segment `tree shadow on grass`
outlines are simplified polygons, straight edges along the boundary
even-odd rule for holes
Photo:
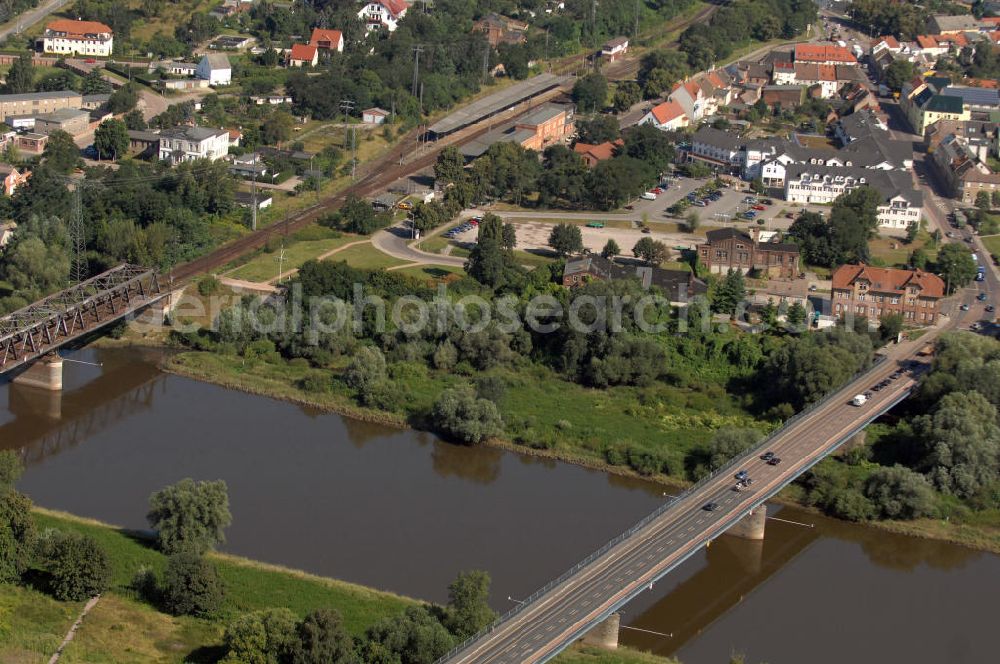
[[[227,650],[225,646],[221,645],[214,645],[212,646],[201,646],[192,651],[185,657],[184,662],[192,664],[213,664],[226,656]]]

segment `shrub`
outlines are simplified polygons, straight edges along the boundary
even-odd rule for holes
[[[221,289],[221,283],[214,275],[207,275],[198,280],[197,289],[201,296],[206,297],[217,294]]]
[[[360,347],[344,372],[344,380],[347,385],[361,393],[377,383],[385,381],[387,377],[385,358],[379,349],[371,346]]]
[[[498,405],[505,395],[507,388],[505,381],[500,376],[483,376],[476,379],[475,383],[476,391],[476,396],[481,399],[486,399]]]
[[[299,388],[307,392],[314,393],[325,393],[330,391],[331,383],[329,376],[324,373],[316,372],[311,372],[302,378],[299,382]]]
[[[224,595],[224,588],[216,567],[201,556],[190,552],[176,553],[168,558],[161,591],[163,606],[166,611],[175,615],[192,615],[202,617],[210,615],[217,611],[221,605]]]
[[[110,586],[112,571],[110,559],[107,554],[93,538],[87,535],[72,533],[56,535],[45,547],[45,565],[49,574],[49,587],[54,597],[64,601],[81,601],[102,593]]]
[[[446,435],[466,443],[478,443],[490,437],[499,436],[502,432],[502,421],[496,406],[493,402],[476,397],[468,391],[450,389],[443,392],[438,398],[433,407],[431,416],[436,426]]]
[[[278,608],[244,614],[233,620],[226,626],[223,638],[223,642],[228,652],[224,662],[235,664],[279,664],[288,660],[297,640],[295,615],[287,608]]]
[[[147,519],[151,527],[157,530],[159,546],[167,555],[184,551],[203,553],[224,540],[223,530],[231,524],[231,515],[229,511],[227,486],[224,481],[200,482],[187,478],[154,494],[150,497],[150,508]]]

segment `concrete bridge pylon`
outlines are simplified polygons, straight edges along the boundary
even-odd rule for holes
[[[61,391],[63,387],[63,360],[56,351],[45,355],[29,364],[27,368],[13,379],[12,383],[50,391]]]

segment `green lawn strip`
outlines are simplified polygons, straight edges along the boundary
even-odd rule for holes
[[[561,664],[677,664],[677,660],[659,657],[651,654],[619,647],[615,652],[587,646],[578,646],[563,653],[555,660]]]
[[[549,264],[558,259],[553,255],[547,255],[519,250],[515,250],[514,255],[515,261],[519,264],[531,268]]]
[[[301,241],[294,241],[284,248],[284,256],[280,266],[282,272],[297,269],[304,263],[334,249],[358,240],[358,236],[347,235],[337,238],[326,238],[317,240]],[[280,251],[266,252],[261,254],[242,266],[226,274],[227,277],[255,282],[266,282],[275,278],[278,274]]]
[[[605,228],[628,229],[636,229],[636,222],[626,219],[608,219],[604,215],[608,213],[599,212],[595,212],[591,218],[578,218],[574,217],[568,218],[538,217],[513,217],[506,220],[512,223],[517,224],[538,223],[552,225],[564,224],[576,226],[587,226],[591,224],[602,224]]]
[[[426,281],[438,282],[450,280],[454,279],[454,276],[465,277],[465,272],[462,267],[446,265],[417,265],[392,271]]]
[[[416,244],[416,248],[425,252],[438,254],[442,253],[443,249],[451,243],[449,239],[440,235],[436,235],[425,239]]]
[[[991,255],[1000,256],[1000,235],[982,237],[981,240]]]
[[[395,266],[405,265],[408,261],[395,258],[382,252],[369,243],[352,246],[327,258],[333,261],[345,261],[353,267],[364,269],[383,269]]]
[[[82,608],[84,602],[59,602],[36,590],[7,584],[0,584],[0,662],[16,662],[20,664],[46,663],[58,647]]]

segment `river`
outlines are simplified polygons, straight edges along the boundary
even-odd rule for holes
[[[185,477],[227,481],[234,523],[227,532],[226,551],[429,600],[445,601],[447,583],[462,569],[486,569],[492,574],[494,607],[502,611],[567,568],[664,501],[662,486],[553,461],[487,448],[465,448],[442,443],[429,434],[386,428],[159,372],[154,352],[104,349],[65,353],[68,358],[102,365],[65,363],[65,392],[52,395],[14,385],[0,385],[0,448],[22,448],[28,466],[19,487],[40,505],[135,528],[143,528],[149,493]],[[888,534],[794,510],[771,509],[783,521],[769,520],[766,541],[757,543],[722,537],[624,608],[622,642],[695,664],[723,664],[732,652],[745,653],[748,662],[831,664],[904,661],[910,664],[995,662],[1000,643],[994,604],[1000,581],[1000,557],[947,544]]]

